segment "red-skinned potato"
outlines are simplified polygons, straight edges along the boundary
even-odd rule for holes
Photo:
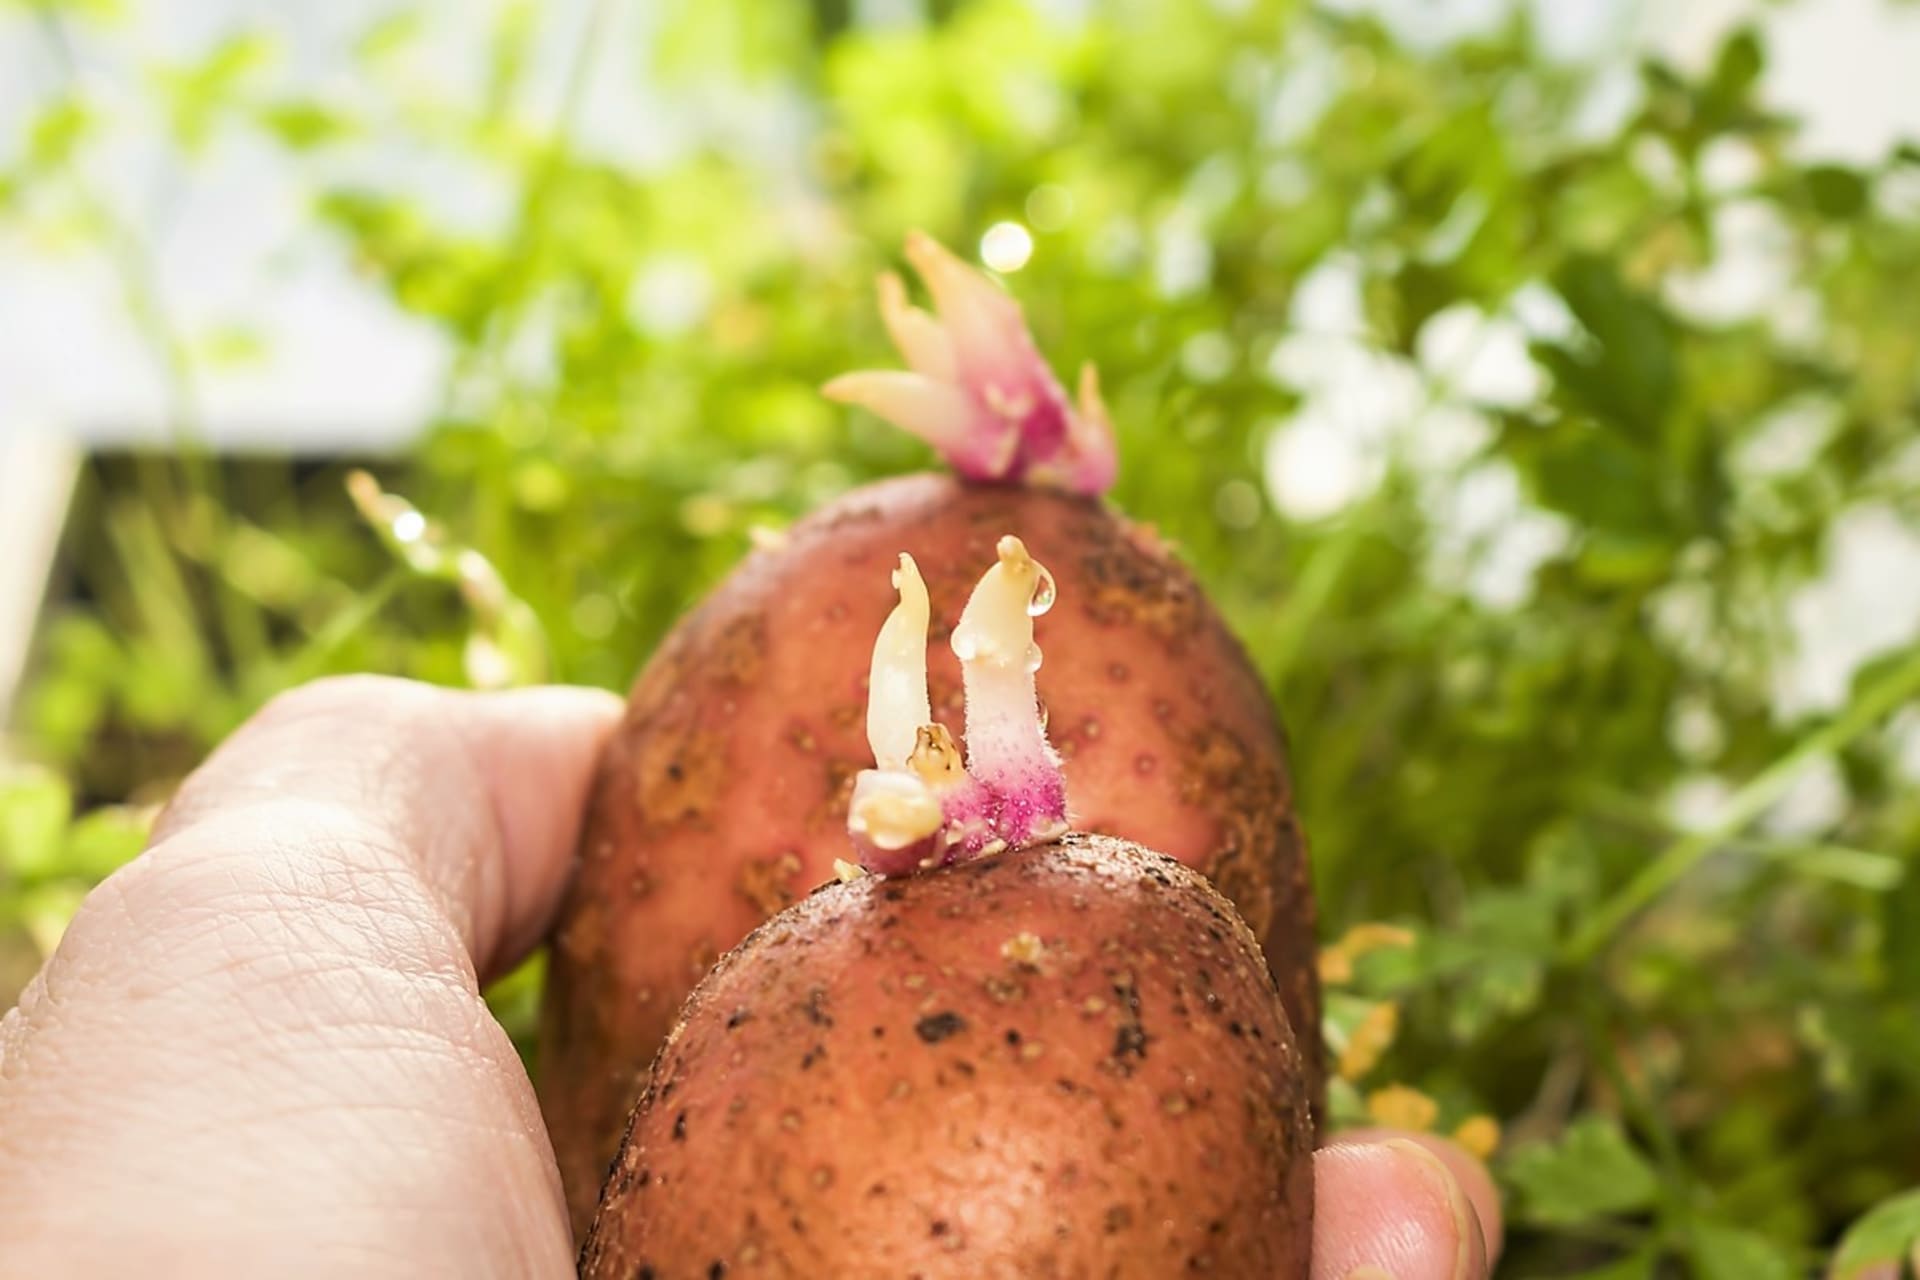
[[[932,600],[931,713],[959,732],[964,724],[959,664],[944,642],[1002,535],[1014,533],[1053,574],[1060,603],[1045,619],[1048,659],[1036,677],[1050,737],[1063,759],[1073,827],[1138,841],[1206,874],[1265,942],[1268,962],[1300,1044],[1307,1095],[1322,1091],[1313,904],[1280,733],[1260,678],[1194,581],[1163,542],[1098,499],[1112,475],[1111,443],[1090,373],[1073,408],[1035,355],[1010,298],[919,238],[907,250],[932,290],[941,321],[906,306],[899,281],[882,281],[882,311],[915,372],[849,375],[828,388],[932,439],[960,475],[907,477],[860,489],[795,525],[777,545],[758,550],[668,637],[637,680],[624,723],[605,749],[583,829],[579,872],[558,924],[541,1027],[538,1085],[577,1229],[582,1229],[649,1064],[687,993],[729,946],[826,877],[848,851],[846,825],[854,778],[874,760],[864,731],[869,657],[891,601],[881,587],[903,550],[916,560]]]
[[[1049,660],[1036,675],[1051,738],[1063,756],[1075,827],[1132,839],[1206,872],[1263,939],[1293,1025],[1318,1028],[1312,903],[1281,741],[1260,679],[1197,586],[1159,540],[1091,499],[919,475],[866,488],[793,527],[783,547],[758,551],[668,638],[642,675],[599,768],[583,836],[580,867],[556,940],[542,1025],[539,1089],[578,1225],[583,1225],[647,1066],[687,993],[726,947],[831,873],[833,860],[847,856],[845,821],[853,778],[871,759],[863,732],[868,654],[892,600],[878,588],[903,548],[917,560],[936,608],[929,671],[935,715],[961,725],[959,665],[941,643],[1000,534],[1013,529],[1054,574],[1061,603],[1045,619]],[[1317,1034],[1302,1035],[1311,1093],[1320,1091]]]
[[[1080,836],[897,878],[866,877],[822,889],[757,930],[700,984],[666,1043],[628,1132],[581,1256],[589,1280],[731,1277],[1163,1277],[1197,1274],[1282,1280],[1307,1275],[1312,1185],[1305,1065],[1255,939],[1227,901],[1178,861],[1108,837]]]

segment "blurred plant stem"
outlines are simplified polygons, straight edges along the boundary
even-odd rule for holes
[[[1719,818],[1709,826],[1673,841],[1620,889],[1592,911],[1560,951],[1561,963],[1578,968],[1590,962],[1627,924],[1713,852],[1718,851],[1783,797],[1805,768],[1832,757],[1899,708],[1920,697],[1920,648],[1916,648],[1863,692],[1832,721],[1805,736],[1796,746],[1740,788],[1724,803]]]
[[[351,603],[314,632],[298,650],[279,661],[274,683],[278,687],[288,687],[309,681],[328,671],[337,652],[350,640],[364,632],[389,604],[410,575],[408,570],[396,565],[377,581],[356,594]]]

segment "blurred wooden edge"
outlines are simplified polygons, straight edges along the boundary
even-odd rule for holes
[[[82,457],[75,442],[50,431],[17,430],[0,432],[0,765],[12,761],[11,733],[13,701],[20,685]]]

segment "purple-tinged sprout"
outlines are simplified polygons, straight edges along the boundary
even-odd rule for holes
[[[1111,487],[1118,469],[1113,433],[1092,364],[1082,367],[1074,405],[1036,348],[1018,303],[998,286],[921,232],[908,235],[904,253],[932,296],[937,316],[910,305],[901,278],[889,272],[878,280],[879,306],[888,331],[910,370],[853,372],[831,380],[822,390],[831,399],[861,406],[932,444],[963,479],[985,483],[1014,483],[1097,496]]]
[[[1054,590],[1052,576],[1032,558],[1018,538],[1007,536],[997,546],[998,559],[978,584],[951,639],[962,664],[969,730],[966,762],[946,726],[932,721],[927,691],[925,647],[931,607],[913,560],[904,554],[892,580],[901,597],[877,637],[871,668],[868,733],[877,766],[857,775],[847,828],[864,868],[882,874],[900,874],[1055,839],[1067,831],[1065,793],[1059,758],[1045,739],[1034,682],[1041,654],[1033,639],[1033,619],[1051,607]]]
[[[962,666],[966,705],[967,771],[993,803],[992,836],[980,845],[967,841],[968,852],[980,852],[996,838],[1015,848],[1056,839],[1067,830],[1065,791],[1059,756],[1048,743],[1042,723],[1034,678],[1043,657],[1034,639],[1033,619],[1052,607],[1056,588],[1051,574],[1031,557],[1021,540],[1008,534],[997,543],[997,561],[979,582],[951,636],[951,645]]]
[[[857,776],[849,811],[848,831],[863,868],[884,875],[902,874],[938,865],[945,860],[944,815],[941,797],[913,774],[886,770],[864,770]]]

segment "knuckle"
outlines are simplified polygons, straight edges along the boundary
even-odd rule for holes
[[[346,716],[363,717],[372,712],[385,716],[412,710],[434,695],[431,687],[403,678],[368,674],[342,674],[322,677],[277,694],[253,717],[256,724],[278,724]]]
[[[190,835],[163,842],[110,877],[89,895],[62,945],[75,959],[110,956],[178,976],[237,978],[254,960],[324,956],[371,967],[457,969],[465,951],[449,918],[408,858],[378,832],[347,829],[309,814],[298,804],[288,804],[277,817],[271,810],[213,820]],[[302,837],[288,839],[273,827],[306,829]]]

